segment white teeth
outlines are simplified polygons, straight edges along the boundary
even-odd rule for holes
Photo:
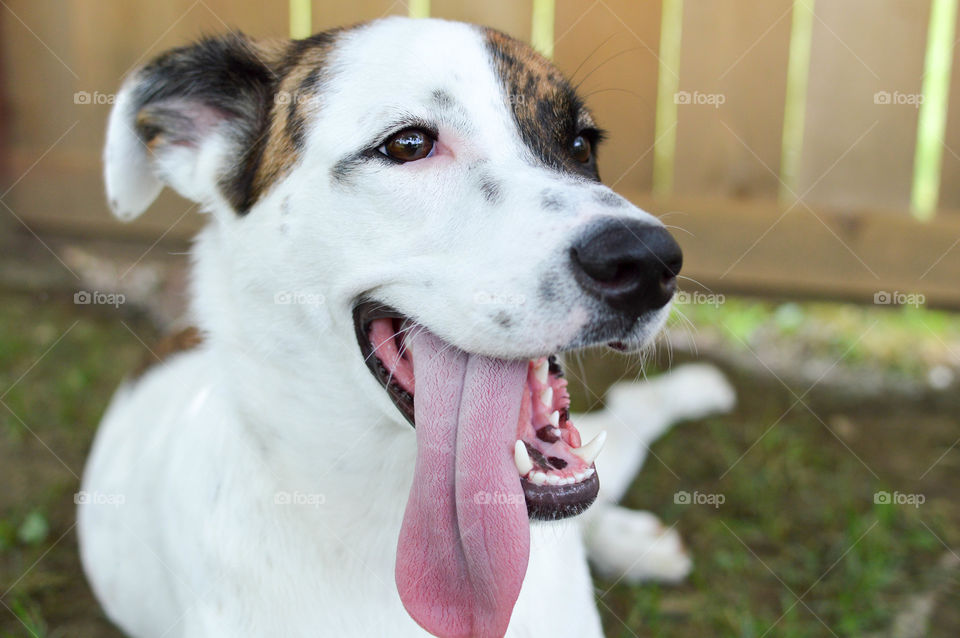
[[[585,478],[588,478],[592,476],[595,472],[596,471],[592,468],[588,468],[584,473]]]
[[[578,482],[582,481],[587,476],[585,472],[575,472],[574,475],[575,481]]]
[[[567,477],[562,480],[560,484],[563,485],[568,485],[572,484],[576,482],[575,477]]]
[[[531,474],[529,480],[537,485],[542,485],[546,483],[547,479],[547,475],[542,471],[538,471]]]
[[[557,485],[561,483],[561,477],[555,474],[549,474],[546,478],[546,482],[550,485]]]
[[[549,420],[550,424],[555,427],[559,427],[559,411],[555,411],[549,415]]]
[[[525,445],[522,440],[517,440],[515,444],[514,456],[515,464],[518,470],[520,476],[524,476],[532,470],[534,466],[530,458]]]
[[[604,445],[607,435],[606,431],[601,431],[595,438],[585,445],[570,450],[579,457],[589,466],[595,461]]]
[[[548,387],[542,391],[540,395],[540,400],[546,407],[551,408],[553,404],[553,387]]]
[[[546,384],[548,375],[549,368],[547,360],[543,359],[535,368],[535,378],[542,384]]]

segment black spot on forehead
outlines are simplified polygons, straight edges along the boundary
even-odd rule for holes
[[[596,202],[608,207],[615,208],[620,208],[626,205],[624,198],[612,191],[605,188],[604,189],[594,191],[593,198]]]
[[[550,189],[545,189],[540,193],[541,201],[541,207],[545,210],[557,211],[566,208],[566,202],[562,195],[558,192]]]
[[[594,145],[601,136],[583,102],[570,84],[552,64],[526,44],[495,30],[485,29],[486,43],[522,141],[531,151],[536,160],[551,169],[599,181],[595,162],[583,163],[574,160],[571,151],[571,145],[575,137],[583,131]]]
[[[335,186],[348,187],[353,184],[353,180],[358,170],[363,163],[363,157],[354,154],[338,160],[331,169],[331,180]]]
[[[507,312],[501,310],[496,313],[493,317],[494,322],[504,328],[509,328],[513,325],[513,320]]]
[[[451,107],[454,103],[453,97],[444,89],[435,89],[431,95],[433,102],[439,107],[445,109]]]
[[[479,183],[479,187],[486,201],[491,204],[497,204],[502,200],[503,194],[502,184],[489,175],[482,175]]]
[[[543,274],[538,285],[538,295],[543,302],[548,303],[557,301],[561,296],[563,288],[562,280],[560,275],[552,270]]]

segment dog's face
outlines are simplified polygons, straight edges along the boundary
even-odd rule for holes
[[[660,328],[669,310],[656,290],[650,302],[619,301],[615,282],[585,276],[570,252],[606,228],[646,245],[666,270],[678,270],[678,255],[658,233],[659,222],[600,183],[595,155],[601,135],[588,109],[560,73],[525,45],[499,33],[459,23],[389,19],[297,43],[255,43],[242,38],[227,38],[166,54],[138,74],[115,114],[118,143],[135,127],[142,142],[152,149],[161,179],[218,214],[236,251],[264,266],[252,284],[262,289],[291,293],[292,300],[321,298],[339,329],[349,335],[351,310],[362,298],[392,306],[464,350],[508,357],[531,357],[607,341],[631,350],[645,345]],[[119,215],[138,215],[160,188],[154,175],[133,174],[129,156],[144,154],[136,141],[132,149],[107,147],[112,203]],[[600,269],[633,267],[625,263],[597,264]],[[215,77],[217,70],[241,77]]]
[[[417,476],[443,477],[446,487],[427,498],[436,481],[413,491],[400,540],[400,555],[421,568],[443,564],[452,582],[421,583],[417,573],[397,571],[401,597],[416,619],[439,635],[492,635],[504,627],[524,570],[526,517],[559,518],[583,511],[598,493],[593,461],[603,440],[584,445],[569,418],[565,380],[553,353],[605,342],[626,351],[644,346],[665,322],[681,261],[679,248],[660,223],[600,183],[595,152],[602,135],[582,100],[559,72],[527,46],[500,33],[458,23],[388,19],[295,42],[263,43],[232,35],[165,54],[133,76],[119,95],[107,135],[107,183],[113,209],[123,218],[140,214],[166,182],[216,215],[216,256],[228,293],[218,300],[247,332],[280,343],[293,335],[330,333],[353,354],[338,365],[362,376],[363,389],[387,415],[416,424],[419,443]],[[461,499],[465,486],[517,498],[480,509]],[[429,547],[458,547],[459,568],[423,549],[424,536],[439,536]],[[455,628],[429,611],[439,595],[466,624]],[[470,541],[466,530],[499,529],[499,536]],[[457,598],[457,578],[470,579],[475,593]],[[475,607],[476,590],[499,600],[483,610]],[[449,504],[461,529],[434,523],[449,518]],[[488,578],[476,575],[472,560],[483,562]]]

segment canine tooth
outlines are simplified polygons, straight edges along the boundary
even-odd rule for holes
[[[547,484],[552,485],[557,485],[561,483],[561,477],[555,474],[549,474],[546,478]]]
[[[542,391],[540,395],[541,402],[547,407],[552,407],[553,401],[553,387],[548,387]]]
[[[559,427],[559,411],[555,411],[549,415],[549,420],[550,424],[555,427]]]
[[[582,481],[586,477],[586,473],[584,472],[575,472],[574,475],[575,481],[578,482]]]
[[[534,371],[535,373],[535,377],[541,384],[545,384],[547,380],[549,369],[546,359],[543,359],[536,367]]]
[[[547,475],[542,471],[533,472],[530,476],[530,481],[537,485],[542,485],[546,483],[547,479]]]
[[[584,471],[584,477],[587,478],[591,477],[595,472],[596,471],[592,468],[588,468],[588,469]]]
[[[593,464],[603,447],[607,436],[606,431],[601,431],[597,436],[584,446],[570,450],[583,460],[588,466]]]
[[[515,464],[521,477],[524,476],[530,472],[534,467],[526,448],[525,444],[521,440],[517,440],[515,444],[514,456]]]

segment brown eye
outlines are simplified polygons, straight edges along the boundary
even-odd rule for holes
[[[590,161],[592,152],[590,141],[582,135],[578,135],[573,140],[570,147],[572,157],[577,161],[581,163],[586,163]]]
[[[389,137],[380,150],[384,154],[400,162],[407,162],[419,160],[429,156],[433,148],[434,141],[431,135],[421,129],[412,128],[403,130]]]

